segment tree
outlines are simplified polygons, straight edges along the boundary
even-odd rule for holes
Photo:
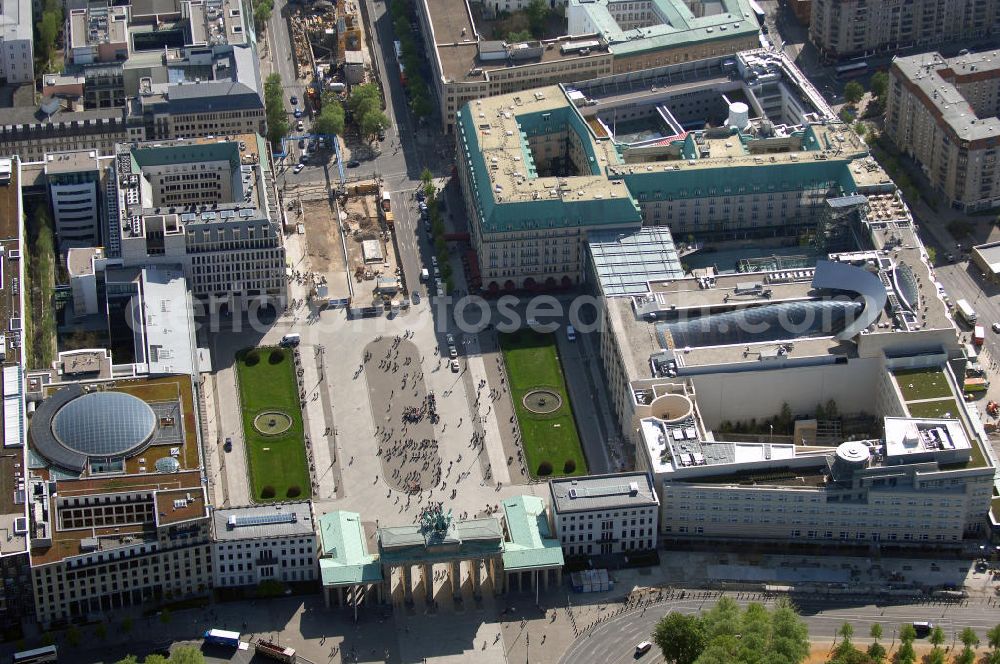
[[[371,82],[354,87],[348,100],[348,107],[354,116],[356,121],[370,110],[380,110],[381,106],[381,95],[377,86]]]
[[[506,39],[510,43],[514,43],[530,41],[532,37],[532,33],[528,30],[512,31],[508,33]]]
[[[337,100],[330,100],[324,102],[322,110],[319,115],[313,123],[313,129],[314,133],[328,135],[343,135],[345,120],[345,114],[343,106]]]
[[[170,664],[205,664],[205,659],[203,654],[198,648],[191,646],[184,646],[175,649],[172,653],[170,659]]]
[[[851,105],[855,105],[860,102],[864,95],[864,89],[860,83],[856,81],[850,81],[845,85],[844,92],[844,99]]]
[[[873,96],[881,101],[883,100],[888,88],[889,78],[888,74],[884,71],[878,71],[871,77],[870,84],[870,90]]]
[[[936,648],[938,648],[945,642],[946,638],[944,631],[940,626],[934,626],[929,636],[929,642]]]
[[[257,0],[253,13],[255,24],[259,32],[263,32],[266,28],[267,23],[270,19],[273,12],[273,5],[272,0]]]
[[[801,662],[808,656],[810,649],[807,625],[794,610],[789,602],[783,600],[778,603],[772,614],[772,639],[771,650],[778,656],[790,662]]]
[[[525,10],[528,20],[530,30],[533,36],[540,38],[544,35],[545,27],[545,22],[549,13],[549,8],[545,0],[531,0]]]
[[[899,634],[900,642],[913,644],[912,643],[916,638],[916,632],[912,624],[906,623],[900,627]]]
[[[959,639],[963,645],[963,649],[956,659],[959,664],[973,664],[976,658],[975,650],[980,644],[980,639],[971,627],[964,627],[959,635]]]
[[[133,655],[127,655],[127,656],[117,661],[116,664],[139,664],[137,657]]]
[[[279,145],[281,140],[288,132],[288,122],[283,100],[284,94],[281,76],[277,73],[271,73],[265,81],[265,108],[268,139],[274,147]]]
[[[842,642],[835,650],[831,658],[829,659],[827,664],[872,664],[873,660],[865,653],[860,651],[848,642]]]
[[[671,612],[658,622],[653,633],[653,640],[660,648],[666,661],[675,664],[691,664],[698,658],[705,646],[705,635],[701,619],[696,616]]]
[[[1000,651],[1000,624],[998,624],[987,631],[987,642],[990,648],[995,652]]]
[[[916,660],[916,655],[911,641],[903,641],[897,651],[896,660],[897,664],[914,664]]]
[[[373,138],[378,134],[385,131],[389,125],[389,121],[386,115],[380,110],[374,110],[368,112],[361,117],[360,126],[361,133],[369,138]]]
[[[875,642],[870,644],[866,652],[870,660],[875,664],[882,664],[885,660],[887,653],[885,648],[881,643]]]
[[[169,664],[169,659],[161,654],[150,654],[144,659],[143,664]]]
[[[850,623],[845,621],[839,628],[837,633],[842,639],[845,644],[850,644],[854,633],[853,627]]]

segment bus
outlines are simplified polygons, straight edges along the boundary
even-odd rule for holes
[[[50,645],[34,649],[14,653],[12,660],[13,664],[37,664],[54,662],[58,661],[57,649],[55,645]]]
[[[961,299],[956,302],[956,310],[961,318],[969,325],[975,325],[977,320],[977,314],[965,299]]]
[[[407,83],[405,68],[402,62],[402,50],[400,41],[397,40],[393,42],[394,51],[400,75],[400,80],[404,87]]]
[[[844,79],[857,77],[865,75],[868,71],[868,62],[862,60],[838,66],[835,69],[835,74],[838,79]]]

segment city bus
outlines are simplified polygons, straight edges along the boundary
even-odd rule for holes
[[[13,664],[32,664],[53,663],[58,661],[57,649],[55,645],[50,645],[34,649],[14,653],[12,660]]]
[[[393,43],[396,58],[400,75],[400,80],[404,87],[407,83],[405,68],[402,62],[402,55],[401,42],[397,40]]]
[[[868,65],[867,61],[862,60],[838,66],[835,69],[835,74],[838,79],[846,79],[865,75],[868,71]]]

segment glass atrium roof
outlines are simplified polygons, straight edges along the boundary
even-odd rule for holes
[[[149,441],[156,430],[157,418],[151,407],[142,400],[123,392],[104,391],[88,393],[70,401],[57,412],[52,422],[52,430],[58,440],[65,446],[89,456],[120,456]]]

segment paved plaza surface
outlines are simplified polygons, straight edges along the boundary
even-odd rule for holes
[[[382,475],[375,478],[374,483],[378,483],[379,477],[394,490],[410,493],[416,493],[437,486],[441,478],[441,464],[434,428],[436,396],[428,394],[424,381],[420,350],[406,338],[398,336],[378,339],[365,346],[363,359],[356,371],[356,376],[364,375],[368,388],[368,396],[373,422],[376,422],[376,439],[371,443],[378,445],[377,455],[381,458]]]

